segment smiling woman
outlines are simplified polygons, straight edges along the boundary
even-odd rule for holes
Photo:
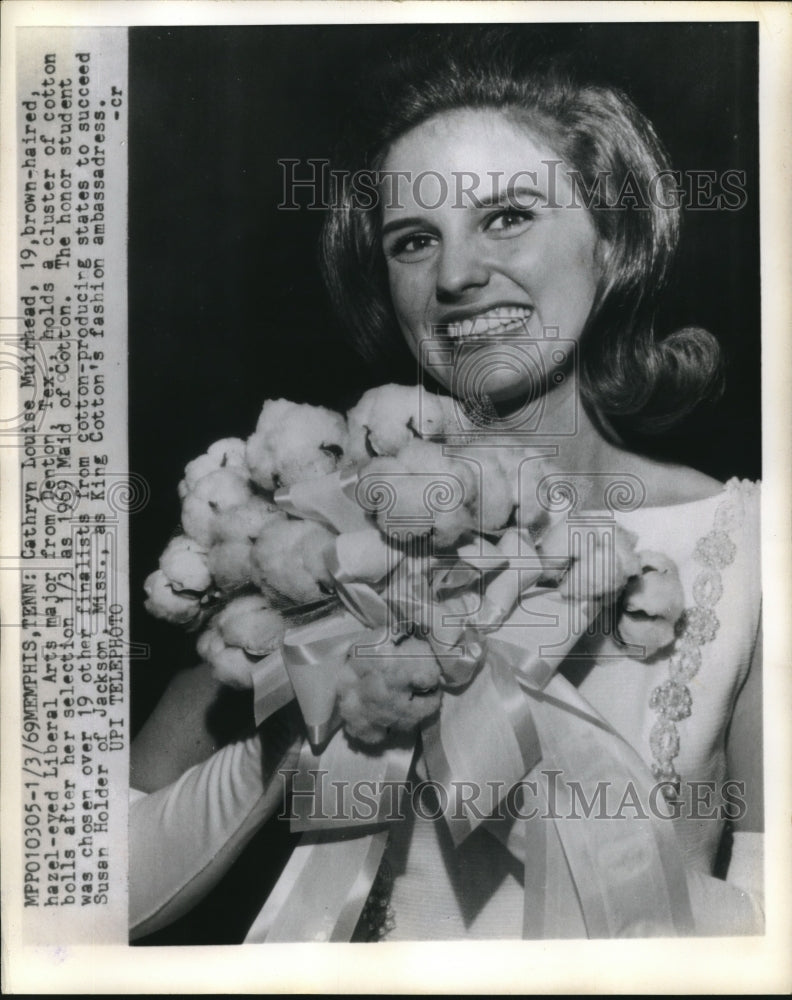
[[[337,163],[341,189],[323,224],[322,263],[328,289],[342,323],[363,355],[386,366],[406,344],[434,395],[427,396],[437,444],[411,411],[391,449],[383,415],[366,395],[345,419],[315,412],[314,419],[359,429],[360,474],[375,469],[395,498],[426,501],[441,479],[467,493],[462,504],[439,506],[423,538],[431,565],[445,574],[430,596],[453,609],[483,557],[478,605],[462,605],[476,655],[450,667],[434,644],[447,622],[421,633],[425,619],[402,618],[383,665],[351,646],[342,657],[332,762],[346,761],[343,786],[374,769],[383,786],[407,751],[405,781],[441,801],[455,783],[467,787],[479,812],[463,833],[452,808],[414,798],[386,827],[349,839],[322,827],[297,849],[249,935],[250,940],[657,936],[762,932],[758,485],[732,477],[728,482],[652,455],[646,437],[682,420],[716,386],[719,362],[716,339],[700,327],[663,323],[663,301],[679,239],[682,193],[653,126],[622,91],[538,62],[527,30],[430,32],[385,56],[379,49]],[[133,923],[136,936],[166,926],[210,889],[279,804],[286,780],[312,773],[315,724],[295,711],[217,751],[206,741],[163,769],[150,749],[179,712],[192,725],[218,688],[180,679],[143,730],[136,779],[143,793],[133,807]],[[366,589],[340,557],[346,527],[334,542],[323,526],[311,557],[330,570],[322,579],[359,619],[361,605],[398,607],[412,579],[394,570]],[[407,503],[407,538],[367,507],[365,531],[383,530],[375,550],[408,564],[420,520]],[[300,531],[299,476],[285,500],[290,518],[272,532]],[[314,663],[313,647],[286,636],[302,667]],[[327,479],[305,484],[318,519]],[[271,450],[263,413],[254,455]],[[479,806],[484,785],[504,787],[487,809]],[[361,173],[377,178],[376,199],[356,182]],[[397,689],[405,718],[388,714]],[[151,828],[162,831],[158,854],[148,843]]]
[[[536,443],[550,435],[563,468],[615,469],[641,475],[652,503],[675,503],[712,494],[718,483],[686,468],[668,469],[621,447],[620,429],[658,431],[677,422],[714,388],[718,374],[718,345],[706,330],[688,327],[664,337],[656,336],[656,315],[678,246],[681,198],[667,157],[651,125],[626,96],[609,87],[580,82],[551,64],[543,69],[501,29],[473,33],[456,48],[431,51],[437,40],[429,37],[392,65],[377,96],[387,114],[361,114],[351,157],[381,179],[379,206],[361,200],[349,170],[339,204],[325,226],[324,257],[327,280],[337,308],[364,354],[387,357],[390,344],[405,339],[424,371],[458,398],[482,397],[503,416],[541,397],[542,421],[530,427]],[[575,434],[559,442],[558,435],[574,419]],[[453,342],[453,364],[442,349]]]
[[[407,197],[403,208],[384,202],[382,233],[390,293],[397,322],[416,358],[433,342],[446,337],[458,344],[461,356],[481,349],[475,342],[493,337],[529,338],[542,348],[544,386],[525,386],[513,368],[494,366],[480,390],[494,401],[506,402],[553,389],[552,343],[541,336],[544,328],[553,328],[563,340],[578,342],[595,299],[601,274],[600,247],[590,214],[583,207],[572,208],[573,190],[567,169],[553,175],[554,193],[550,190],[548,164],[558,164],[553,152],[538,145],[503,113],[465,110],[447,113],[419,126],[394,143],[384,163],[384,172],[415,178],[433,170],[450,181],[463,164],[471,176],[492,179],[494,191],[488,199],[446,199],[430,208],[423,207],[416,192]],[[521,171],[540,179],[538,189],[498,188],[498,178],[516,177]],[[440,371],[438,380],[458,395],[462,387],[449,384],[457,367]],[[550,196],[560,197],[562,208]]]
[[[402,334],[399,289],[412,301],[413,268],[400,280],[400,264],[427,259],[444,268],[473,267],[471,274],[438,273],[437,316],[424,315],[423,323],[442,325],[465,311],[454,282],[489,283],[489,260],[502,267],[506,257],[526,281],[547,283],[546,272],[554,272],[565,311],[579,311],[582,316],[533,316],[533,327],[555,329],[581,343],[581,397],[604,417],[628,418],[632,429],[657,430],[672,425],[705,396],[717,377],[717,343],[706,331],[686,329],[664,339],[655,337],[655,317],[678,245],[683,192],[652,126],[626,96],[608,87],[578,81],[551,64],[542,69],[533,52],[497,29],[466,40],[452,52],[432,52],[432,37],[418,44],[385,74],[384,115],[362,114],[354,157],[384,177],[382,227],[377,213],[359,211],[354,187],[347,185],[341,205],[326,228],[326,268],[335,303],[364,351],[375,357]],[[556,248],[578,228],[589,229],[597,248],[593,257],[581,236],[581,247]],[[463,207],[477,211],[476,229],[489,238],[475,242],[472,231],[463,239]],[[385,238],[386,270],[375,244],[398,225],[400,239]],[[438,198],[427,196],[422,181],[430,177],[437,182]],[[486,215],[486,201],[513,211]],[[444,207],[445,240],[434,230]],[[501,293],[495,280],[480,301]],[[519,236],[516,250],[510,242],[499,250],[499,240]],[[558,271],[573,269],[567,289]],[[585,284],[594,282],[596,294],[590,300]],[[516,304],[524,306],[528,289],[523,288]],[[544,263],[541,278],[531,254]],[[527,177],[531,188],[514,186]],[[413,331],[406,338],[415,351]],[[373,286],[376,308],[369,302]]]

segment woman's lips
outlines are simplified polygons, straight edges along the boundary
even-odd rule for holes
[[[440,333],[454,340],[482,338],[526,331],[527,324],[533,313],[533,307],[504,307],[492,309],[460,320],[441,324],[438,328]]]

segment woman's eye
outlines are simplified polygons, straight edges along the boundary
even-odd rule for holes
[[[512,235],[522,231],[530,225],[536,216],[531,210],[507,209],[497,213],[489,219],[486,227],[488,231]]]
[[[422,260],[430,254],[437,241],[436,237],[427,233],[411,233],[396,239],[386,250],[386,257],[407,261]]]

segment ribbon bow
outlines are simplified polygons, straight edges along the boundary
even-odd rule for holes
[[[421,753],[428,777],[442,790],[442,815],[457,846],[482,824],[521,856],[524,866],[526,937],[565,936],[571,920],[582,921],[589,937],[690,933],[692,922],[683,865],[672,827],[652,812],[645,824],[607,822],[575,813],[575,794],[596,796],[604,774],[616,786],[633,789],[644,802],[651,794],[651,775],[638,756],[556,670],[600,607],[564,598],[558,590],[538,587],[542,569],[528,537],[513,528],[495,546],[484,539],[431,563],[429,592],[404,555],[386,544],[353,500],[354,477],[335,475],[277,494],[276,499],[289,512],[319,520],[340,532],[324,556],[344,610],[286,633],[281,650],[261,662],[253,679],[256,724],[296,697],[309,732],[292,781],[292,828],[305,834],[248,935],[247,941],[350,940],[386,846],[390,825],[401,817],[399,793]],[[394,617],[418,625],[442,668],[445,692],[438,715],[423,724],[415,737],[368,753],[347,739],[335,706],[338,676],[351,650],[375,649],[391,628]],[[553,776],[553,809],[547,818],[519,817],[507,836],[508,823],[486,823],[522,783],[546,795],[531,778],[540,762]],[[486,580],[477,608],[469,596],[474,580]],[[368,789],[364,809],[355,794],[362,787]],[[378,590],[387,579],[387,597]]]

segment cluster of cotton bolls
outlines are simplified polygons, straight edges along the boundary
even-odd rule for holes
[[[246,441],[238,438],[220,439],[187,465],[178,489],[181,504],[181,533],[171,540],[161,557],[159,568],[145,580],[146,608],[154,616],[191,629],[206,628],[198,643],[199,652],[211,663],[220,679],[232,684],[248,684],[249,665],[271,650],[272,640],[281,638],[289,612],[325,599],[333,587],[324,556],[335,535],[319,522],[288,515],[273,499],[276,491],[342,471],[354,472],[377,454],[391,454],[419,434],[441,434],[446,412],[440,398],[424,394],[421,400],[417,387],[391,385],[368,391],[346,416],[328,409],[279,399],[264,403],[255,430]]]
[[[459,548],[479,535],[497,538],[519,532],[537,543],[537,552],[553,556],[556,545],[563,549],[565,525],[537,527],[547,514],[538,502],[538,483],[547,470],[539,455],[480,436],[461,449],[443,442],[458,440],[458,415],[452,401],[414,387],[388,385],[367,391],[347,414],[280,399],[265,402],[251,437],[221,439],[186,467],[178,492],[182,502],[181,533],[167,545],[157,570],[146,581],[146,607],[154,616],[200,631],[197,648],[221,681],[239,687],[251,686],[256,664],[278,647],[288,626],[309,609],[322,615],[335,607],[331,556],[342,550],[347,539],[357,567],[381,564],[383,547],[401,551],[398,524],[410,523],[412,534],[431,535],[433,547],[442,553]],[[411,729],[438,710],[442,696],[442,672],[427,643],[408,635],[382,655],[363,657],[351,652],[341,671],[337,689],[338,713],[350,737],[372,745]],[[362,497],[379,495],[388,501],[355,511],[370,530],[337,534],[326,517],[305,513],[290,498],[311,483],[310,497],[337,496],[344,490],[336,473],[357,477]],[[616,553],[620,585],[637,570],[630,540],[620,537]],[[564,562],[550,560],[544,576],[569,597]],[[363,536],[363,551],[352,533]]]
[[[505,454],[497,449],[482,448],[464,458],[446,454],[441,444],[413,438],[393,456],[373,458],[364,469],[372,484],[379,482],[393,489],[392,503],[384,504],[375,514],[378,526],[386,534],[397,534],[405,523],[409,523],[415,532],[432,535],[436,546],[441,549],[453,548],[476,534],[496,533],[508,524],[517,503],[516,482],[505,465]]]

